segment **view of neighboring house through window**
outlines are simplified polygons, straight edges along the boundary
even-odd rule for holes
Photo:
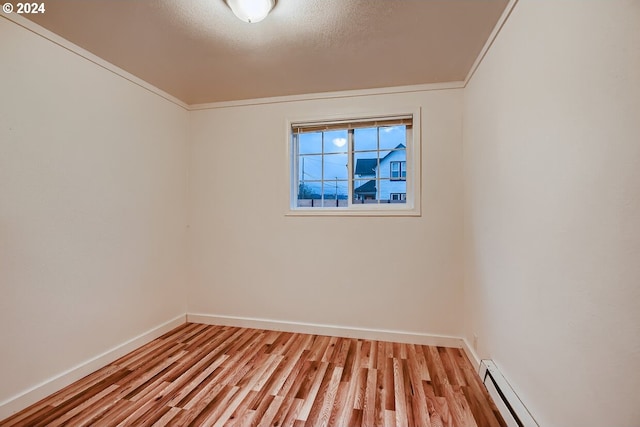
[[[391,180],[406,180],[406,161],[390,161],[391,172],[390,176]]]
[[[392,204],[401,206],[407,203],[407,151],[407,144],[411,143],[412,116],[395,117],[316,123],[292,124],[292,209],[319,208],[359,208],[363,205],[374,208]]]

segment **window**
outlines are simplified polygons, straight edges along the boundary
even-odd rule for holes
[[[414,141],[415,125],[413,118],[414,114],[407,115],[326,121],[296,122],[291,123],[291,180],[290,211],[295,214],[378,214],[382,213],[415,215],[420,213],[416,192],[419,161],[419,140]]]
[[[391,180],[406,180],[406,161],[390,161],[391,172],[390,176]]]

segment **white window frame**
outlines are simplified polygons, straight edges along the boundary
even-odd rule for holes
[[[287,209],[284,215],[291,216],[421,216],[421,113],[420,108],[412,108],[387,111],[382,111],[345,114],[323,115],[290,118],[286,120],[287,150],[286,149],[288,189],[287,200]],[[405,178],[406,184],[406,203],[353,204],[353,169],[355,165],[349,162],[348,167],[349,187],[348,207],[296,207],[298,167],[297,154],[292,132],[292,125],[303,123],[329,123],[343,121],[362,121],[404,116],[412,115],[412,128],[407,130],[406,153],[407,174]]]

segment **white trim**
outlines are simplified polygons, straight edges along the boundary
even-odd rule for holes
[[[466,87],[472,77],[496,39],[513,10],[518,1],[519,0],[509,0],[509,2],[498,20],[486,42],[469,71],[463,83],[463,87]]]
[[[271,330],[298,333],[334,336],[339,337],[385,341],[414,344],[460,348],[462,348],[462,340],[458,337],[444,335],[394,330],[364,328],[290,321],[234,316],[193,313],[187,313],[187,322],[226,326]]]
[[[0,11],[0,17],[4,18],[29,31],[49,41],[70,52],[75,54],[112,73],[140,87],[161,97],[170,102],[189,111],[189,106],[184,102],[126,71],[80,47],[18,14],[7,14]]]
[[[0,403],[0,420],[4,419],[80,379],[89,374],[103,367],[134,350],[146,344],[186,322],[186,316],[182,314],[133,338],[86,361],[38,384],[27,390]]]
[[[349,90],[329,92],[304,94],[240,100],[225,101],[201,104],[193,104],[188,107],[190,111],[249,106],[314,100],[358,97],[421,92],[455,89],[460,89],[464,88],[465,82],[461,81],[453,81],[455,82],[436,83],[378,88],[369,89]]]
[[[476,371],[480,369],[481,358],[478,355],[473,349],[466,338],[461,338],[462,344],[462,348],[470,362],[476,367]]]

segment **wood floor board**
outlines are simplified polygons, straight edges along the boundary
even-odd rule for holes
[[[285,426],[426,427],[502,427],[506,425],[466,356],[460,349],[337,337],[189,323],[182,325],[56,393],[0,422],[1,427],[70,426],[210,426],[231,427],[260,426],[281,427]]]

